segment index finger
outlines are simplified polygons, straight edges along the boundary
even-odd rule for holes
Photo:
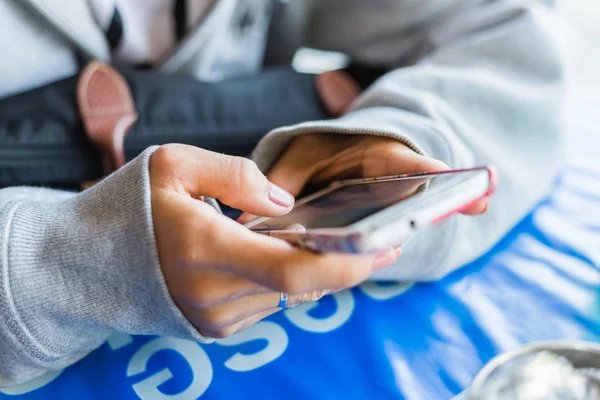
[[[220,267],[225,268],[248,279],[277,291],[289,293],[301,293],[313,290],[340,289],[355,286],[372,275],[376,254],[351,255],[347,254],[319,254],[296,248],[282,240],[253,232],[224,216],[212,212],[211,216],[214,220],[207,225],[213,229],[199,229],[204,245],[211,249],[210,254],[211,262]],[[206,257],[199,257],[196,262],[206,262]]]

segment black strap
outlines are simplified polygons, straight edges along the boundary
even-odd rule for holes
[[[115,7],[112,19],[108,29],[105,34],[110,47],[111,51],[113,51],[118,48],[123,36],[123,21],[120,13],[117,7]]]
[[[187,33],[188,22],[187,13],[187,0],[176,0],[174,11],[175,27],[175,31],[176,37],[178,42],[182,40]]]
[[[320,105],[314,85],[314,76],[296,73],[289,67],[224,80],[216,83],[203,83],[189,77],[124,69],[120,71],[126,79],[132,91],[140,119],[128,135],[125,145],[127,158],[131,159],[149,146],[175,142],[197,146],[216,152],[242,156],[250,154],[264,134],[277,127],[292,125],[302,122],[326,119],[328,115]],[[0,186],[77,184],[102,177],[100,153],[87,139],[77,108],[75,93],[79,76],[75,76],[15,95],[0,100]]]

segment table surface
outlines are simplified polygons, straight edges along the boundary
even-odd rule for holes
[[[235,336],[216,344],[202,345],[172,338],[138,337],[115,334],[102,347],[74,366],[58,374],[51,374],[29,384],[0,392],[0,399],[112,398],[133,399],[273,399],[449,399],[467,387],[480,369],[495,355],[524,344],[542,340],[567,339],[600,340],[600,206],[600,168],[583,157],[577,157],[558,175],[554,190],[488,254],[439,282],[410,287],[403,284],[365,284],[356,289],[325,298],[317,304],[309,304],[284,311]],[[576,152],[586,151],[580,140]],[[584,141],[592,140],[589,132],[582,136]]]

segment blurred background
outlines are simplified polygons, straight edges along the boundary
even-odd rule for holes
[[[576,40],[572,42],[576,45],[577,59],[574,63],[574,74],[577,79],[577,89],[583,94],[590,96],[600,97],[600,0],[563,0],[561,5],[572,30],[572,34]]]
[[[566,24],[556,27],[567,31],[567,50],[570,55],[570,72],[572,83],[568,94],[567,125],[567,159],[570,164],[580,164],[588,167],[595,164],[591,158],[596,156],[589,148],[600,148],[600,0],[557,0]],[[340,54],[303,49],[298,52],[294,61],[294,67],[298,70],[305,72],[320,72],[344,65],[345,57]]]
[[[580,164],[588,167],[597,164],[593,158],[597,156],[589,148],[600,149],[600,0],[563,0],[561,6],[569,27],[570,35],[569,48],[573,53],[572,66],[572,73],[574,81],[573,91],[570,95],[568,114],[568,128],[570,133],[567,137],[567,158],[571,164]]]
[[[573,55],[571,68],[573,77],[576,81],[575,90],[577,94],[594,97],[600,97],[600,0],[557,0],[566,22],[565,28],[568,32],[568,49]],[[311,72],[321,71],[336,67],[344,63],[345,58],[339,54],[304,49],[299,51],[294,61],[295,68],[302,71]]]

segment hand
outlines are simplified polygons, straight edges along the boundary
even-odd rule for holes
[[[292,196],[267,180],[254,163],[246,159],[218,154],[185,145],[167,145],[161,147],[151,156],[150,171],[153,221],[161,266],[172,298],[192,324],[205,336],[216,338],[226,337],[253,324],[278,310],[280,291],[290,294],[288,305],[317,300],[330,291],[339,290],[357,285],[371,275],[373,270],[394,263],[398,252],[390,251],[375,255],[320,255],[298,249],[281,240],[255,233],[219,213],[201,199],[205,196],[216,198],[230,206],[260,215],[279,216],[290,211],[294,203]]]
[[[307,183],[322,184],[341,179],[384,176],[422,172],[449,170],[448,166],[438,160],[420,155],[405,145],[393,139],[362,135],[357,136],[329,134],[315,134],[302,136],[295,139],[267,175],[269,180],[285,189],[293,195],[299,194]],[[488,206],[487,199],[483,199],[462,213],[473,215],[485,212]]]

